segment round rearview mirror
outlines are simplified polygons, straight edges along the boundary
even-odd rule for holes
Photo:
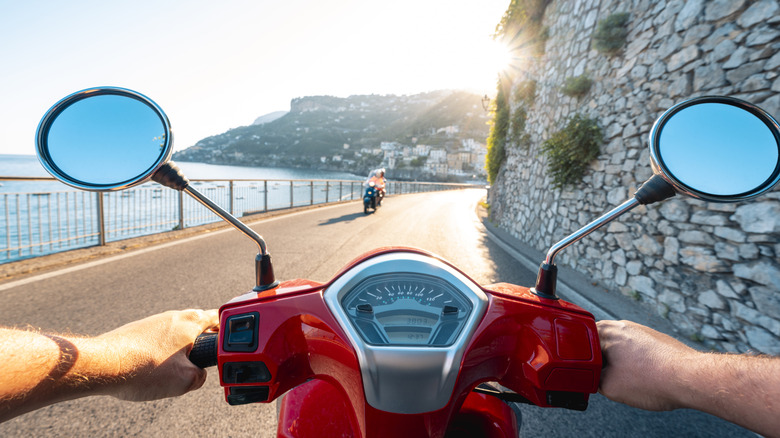
[[[45,114],[38,127],[36,138],[38,157],[45,169],[62,182],[81,189],[97,191],[121,190],[140,184],[149,179],[157,169],[168,161],[172,152],[172,135],[169,122],[162,110],[152,101],[143,95],[127,89],[108,87],[83,90],[66,97],[57,103]]]
[[[755,197],[771,189],[780,179],[780,126],[769,114],[752,104],[730,97],[702,97],[683,102],[666,111],[656,122],[650,134],[651,162],[654,171],[674,186],[677,191],[704,200],[720,202],[735,202]]]

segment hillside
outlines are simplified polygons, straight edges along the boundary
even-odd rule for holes
[[[488,114],[483,110],[480,96],[460,91],[438,91],[409,96],[381,95],[362,95],[343,98],[327,96],[315,96],[292,99],[290,113],[269,122],[236,128],[221,134],[203,139],[191,147],[174,155],[175,160],[227,164],[323,168],[354,171],[360,173],[379,165],[384,157],[377,152],[384,141],[412,147],[421,144],[453,151],[460,147],[461,140],[472,139],[483,143],[488,133]]]

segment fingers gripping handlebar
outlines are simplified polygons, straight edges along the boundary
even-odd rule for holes
[[[198,336],[194,342],[193,347],[189,355],[190,360],[197,366],[201,368],[205,368],[217,365],[218,349],[218,333],[214,332],[206,332]]]

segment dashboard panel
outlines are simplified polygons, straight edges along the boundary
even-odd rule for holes
[[[381,274],[363,280],[343,298],[342,305],[351,322],[365,342],[374,345],[419,345],[442,346],[452,345],[460,332],[473,306],[453,285],[433,276],[406,272]]]
[[[469,341],[487,310],[488,295],[475,283],[456,269],[434,257],[420,252],[401,249],[366,257],[335,279],[323,292],[325,303],[345,332],[357,355],[361,370],[366,401],[375,408],[384,411],[403,414],[415,414],[443,409],[452,395],[461,361]]]

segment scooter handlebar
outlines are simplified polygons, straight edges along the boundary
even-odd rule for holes
[[[197,366],[201,368],[205,368],[217,365],[218,349],[218,332],[206,332],[198,336],[194,342],[193,347],[189,355],[189,359]]]

